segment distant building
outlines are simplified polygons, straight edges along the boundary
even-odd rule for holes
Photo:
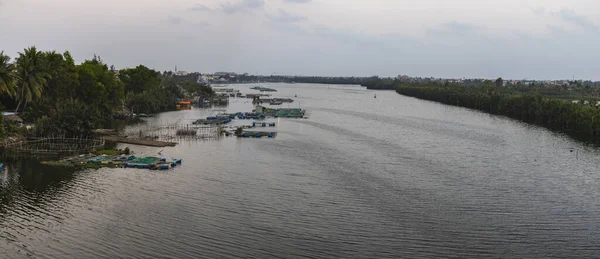
[[[212,75],[216,76],[220,76],[218,77],[227,76],[237,76],[237,74],[233,72],[217,72]]]

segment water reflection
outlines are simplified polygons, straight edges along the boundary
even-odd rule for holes
[[[63,168],[57,168],[41,164],[37,161],[33,160],[21,160],[8,163],[5,168],[0,174],[0,197],[2,200],[1,207],[10,206],[16,195],[20,195],[21,192],[26,192],[41,196],[48,195],[49,190],[55,191],[63,186],[74,178],[75,174],[74,170]]]

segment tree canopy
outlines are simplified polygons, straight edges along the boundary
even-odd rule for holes
[[[90,134],[93,129],[106,126],[113,120],[113,116],[127,110],[139,113],[155,113],[175,108],[177,98],[185,98],[185,88],[195,93],[214,94],[210,87],[197,84],[194,80],[178,80],[172,73],[164,74],[142,65],[120,70],[106,64],[98,55],[77,65],[69,52],[59,53],[55,51],[38,51],[34,45],[19,53],[13,63],[5,53],[0,51],[0,93],[3,106],[18,110],[25,122],[36,123],[36,134],[41,135],[56,134],[72,136]],[[0,137],[5,132],[4,125],[0,125]]]

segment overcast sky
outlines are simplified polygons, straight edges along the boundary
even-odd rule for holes
[[[96,53],[106,62],[120,68],[144,64],[157,70],[173,70],[176,64],[180,70],[206,72],[229,71],[256,74],[367,76],[373,75],[392,76],[399,75],[449,77],[562,79],[571,77],[600,80],[600,0],[594,0],[110,0],[0,0],[0,49],[13,57],[26,46],[34,45],[43,50],[71,51],[78,62],[91,57]]]

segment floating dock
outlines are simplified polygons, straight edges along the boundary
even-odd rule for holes
[[[237,135],[237,137],[244,138],[261,138],[263,137],[272,138],[276,137],[277,133],[278,132],[266,132],[252,131],[249,131],[245,132],[240,133],[242,134]]]
[[[210,116],[205,119],[200,119],[193,122],[192,123],[192,124],[197,125],[218,125],[216,126],[227,124],[231,122],[233,118],[229,115],[221,115],[219,116]],[[235,116],[232,117],[235,118]]]

